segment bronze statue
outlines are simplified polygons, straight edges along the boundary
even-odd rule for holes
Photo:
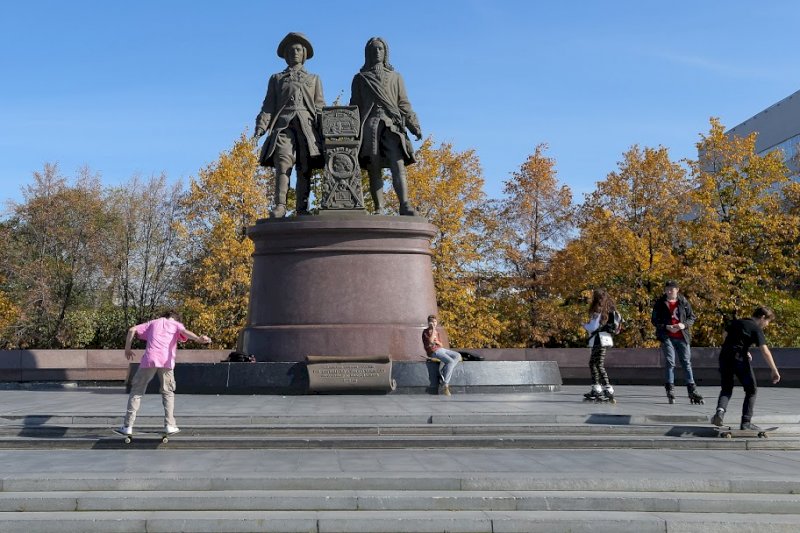
[[[384,207],[382,168],[390,168],[394,190],[398,197],[401,215],[413,216],[417,214],[408,203],[406,165],[415,163],[413,147],[406,133],[407,128],[419,141],[422,136],[420,125],[408,99],[402,77],[388,62],[388,47],[382,38],[374,37],[368,41],[365,47],[365,64],[353,78],[350,104],[358,106],[362,121],[361,146],[359,152],[359,163],[369,171],[370,189],[376,212],[381,213]]]
[[[286,35],[277,47],[277,55],[286,61],[288,68],[271,76],[261,110],[256,119],[254,138],[258,139],[266,133],[270,133],[261,150],[260,165],[275,168],[275,199],[271,217],[280,218],[286,215],[286,201],[292,167],[296,167],[296,214],[307,214],[311,171],[322,166],[322,148],[318,126],[320,113],[325,104],[320,77],[305,70],[304,63],[313,56],[313,48],[304,34],[292,32]]]

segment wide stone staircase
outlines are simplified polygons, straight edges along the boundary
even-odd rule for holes
[[[511,471],[438,471],[436,458],[465,452],[478,459],[520,450],[550,452],[562,450],[582,451],[600,459],[633,450],[676,451],[701,462],[702,454],[737,453],[738,461],[750,454],[777,452],[775,462],[800,449],[800,424],[795,416],[765,418],[764,426],[781,425],[768,439],[721,439],[703,416],[677,413],[628,415],[612,412],[588,414],[430,414],[388,414],[180,416],[182,432],[164,445],[156,435],[141,436],[128,445],[110,431],[120,418],[86,413],[5,415],[0,421],[0,451],[13,459],[15,450],[42,454],[43,462],[54,453],[68,462],[73,454],[119,464],[142,463],[142,472],[64,468],[7,474],[0,468],[0,532],[64,531],[207,532],[471,532],[598,531],[631,532],[800,531],[800,476],[751,472],[733,475],[628,472],[617,475],[594,474],[590,466],[581,474],[535,474]],[[144,467],[150,459],[189,465],[194,454],[212,452],[202,460],[226,461],[227,454],[279,453],[306,449],[309,453],[345,450],[355,465],[348,472],[230,471],[209,466],[208,472],[175,469],[155,472]],[[410,450],[429,461],[429,471],[404,472],[396,467],[380,473],[358,465],[359,452],[387,465],[399,450]],[[157,432],[161,417],[140,416],[138,430]]]
[[[173,532],[177,531],[388,532],[414,531],[437,532],[616,531],[621,532],[725,531],[796,531],[800,520],[800,481],[766,482],[757,479],[729,482],[707,479],[696,480],[629,478],[600,480],[570,477],[538,478],[511,475],[471,477],[445,476],[239,476],[222,479],[198,477],[64,475],[46,479],[23,478],[4,479],[0,502],[0,531],[17,532],[56,531],[94,531]]]
[[[535,448],[546,449],[575,448],[678,449],[767,449],[800,450],[800,421],[794,416],[765,418],[762,427],[780,426],[766,438],[720,438],[717,429],[710,425],[706,415],[657,414],[633,416],[624,414],[604,413],[586,415],[488,414],[469,414],[316,415],[230,416],[224,417],[180,416],[182,432],[163,445],[158,437],[161,417],[139,416],[136,430],[143,433],[127,444],[109,429],[119,425],[119,417],[97,416],[88,414],[7,416],[0,419],[0,448],[49,449],[150,449],[154,448],[191,449],[369,448],[374,449],[411,448]]]

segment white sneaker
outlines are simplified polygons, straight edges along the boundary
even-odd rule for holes
[[[170,435],[175,434],[180,432],[180,429],[176,426],[166,426],[164,429],[165,434]]]
[[[130,436],[133,434],[132,427],[121,426],[120,428],[112,430],[114,431],[114,432],[124,436]]]

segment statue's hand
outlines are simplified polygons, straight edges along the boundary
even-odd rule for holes
[[[255,133],[254,131],[253,139],[258,139],[264,135],[266,133],[265,130],[264,130],[260,128],[256,128]]]

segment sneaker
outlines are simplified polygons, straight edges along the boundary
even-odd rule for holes
[[[450,393],[449,385],[444,385],[443,392],[444,395],[447,396],[451,396],[451,391]]]
[[[725,412],[723,409],[718,409],[711,419],[711,423],[716,426],[719,427],[723,426],[723,419]]]
[[[125,436],[130,436],[133,434],[132,427],[120,426],[122,427],[112,430],[116,433]]]
[[[170,435],[175,434],[180,432],[179,428],[175,426],[165,426],[164,431],[166,435]]]
[[[757,431],[761,431],[761,428],[758,426],[749,422],[745,423],[740,424],[740,429],[743,430]]]

